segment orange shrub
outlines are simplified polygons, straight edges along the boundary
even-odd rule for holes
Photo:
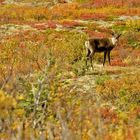
[[[98,20],[100,19],[105,20],[108,16],[106,14],[102,13],[81,13],[80,17],[78,18],[85,20],[91,19]]]

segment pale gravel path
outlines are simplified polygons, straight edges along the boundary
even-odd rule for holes
[[[130,75],[134,75],[136,73],[140,72],[140,67],[126,67],[112,66],[108,66],[102,67],[102,65],[95,65],[93,70],[88,70],[85,74],[84,76],[80,76],[75,79],[68,79],[69,87],[71,87],[71,88],[70,92],[77,91],[77,92],[88,93],[92,93],[96,94],[95,91],[96,85],[96,81],[97,77],[107,75],[112,79],[117,79],[122,77],[126,75],[128,76]]]

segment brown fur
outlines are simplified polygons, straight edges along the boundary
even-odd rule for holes
[[[111,65],[110,60],[110,53],[112,49],[116,46],[117,41],[121,35],[121,34],[117,35],[114,35],[113,38],[100,38],[102,39],[95,38],[89,39],[89,40],[85,42],[85,44],[87,51],[87,55],[86,66],[87,64],[87,60],[89,59],[91,63],[91,67],[92,65],[92,59],[96,51],[97,52],[104,52],[104,57],[103,66],[105,63],[106,59],[106,55],[108,55],[108,60],[110,65]]]

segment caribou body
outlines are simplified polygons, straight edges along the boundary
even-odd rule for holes
[[[104,56],[103,65],[105,64],[106,60],[106,55],[108,56],[108,60],[110,65],[111,65],[110,58],[110,53],[111,51],[116,45],[120,36],[122,35],[120,34],[111,34],[114,35],[110,38],[92,38],[86,41],[85,44],[86,49],[87,53],[86,58],[86,66],[87,64],[87,60],[90,60],[91,65],[93,68],[92,60],[95,53],[96,52],[104,52]]]

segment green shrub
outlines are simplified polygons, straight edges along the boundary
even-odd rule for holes
[[[99,75],[101,76],[97,76],[95,83],[98,85],[102,85],[108,80],[110,80],[110,76],[106,75]]]
[[[138,72],[133,75],[125,76],[119,79],[113,79],[107,80],[102,84],[98,85],[96,89],[99,94],[103,97],[103,99],[110,101],[114,104],[120,105],[121,107],[126,109],[131,108],[131,105],[135,105],[133,104],[139,105],[140,97],[140,89],[139,87],[140,77]]]
[[[52,30],[48,30],[46,33],[47,40],[47,44],[51,50],[52,56],[58,61],[56,62],[65,63],[63,64],[68,63],[70,64],[74,63],[75,60],[81,60],[84,54],[83,52],[85,52],[84,43],[87,38],[87,36],[83,33],[82,33],[75,31],[59,31],[59,32]]]

